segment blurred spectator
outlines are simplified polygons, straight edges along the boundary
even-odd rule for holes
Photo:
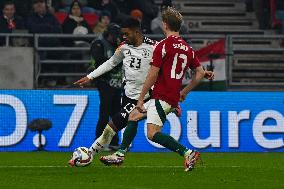
[[[11,1],[6,1],[3,6],[2,13],[2,14],[0,17],[0,33],[11,33],[16,30],[20,29],[24,29],[24,23],[22,19],[18,16],[16,15],[16,11],[15,4]],[[5,39],[3,38],[0,39],[0,44],[1,46],[5,44]]]
[[[56,12],[63,12],[68,13],[70,10],[70,8],[73,2],[73,0],[52,0],[52,6],[54,7]],[[95,13],[96,11],[96,10],[89,6],[88,5],[88,0],[78,0],[81,5],[81,9],[82,13]]]
[[[119,12],[118,8],[117,8],[115,3],[112,2],[112,0],[89,0],[89,5],[95,9],[102,12],[103,11],[108,11],[110,14],[110,19],[112,22],[117,20],[116,19],[116,18]]]
[[[258,21],[259,27],[261,29],[268,29],[269,27],[270,18],[269,11],[269,0],[247,0],[245,1],[246,5],[246,11],[251,12],[255,12],[256,17]]]
[[[46,6],[47,6],[47,10],[52,14],[54,15],[55,13],[56,12],[54,7],[52,7],[52,0],[45,0]]]
[[[109,12],[103,11],[100,16],[99,19],[99,20],[96,24],[93,29],[93,32],[99,35],[103,35],[102,34],[107,28],[111,21],[110,14]]]
[[[79,2],[75,0],[71,5],[70,11],[68,15],[64,21],[62,25],[63,33],[78,35],[84,35],[92,33],[92,31],[88,24],[82,15],[81,10],[81,6]],[[84,38],[75,38],[77,39],[64,38],[63,40],[62,38],[62,43],[66,46],[86,47],[90,47],[90,44],[91,40]],[[88,54],[90,53],[84,52],[74,52],[71,54],[67,54],[69,58],[76,59],[88,59]],[[75,71],[77,70],[73,70],[71,71]]]
[[[62,25],[63,33],[84,34],[92,33],[92,32],[88,24],[82,15],[80,3],[78,1],[74,1],[71,5],[71,7],[67,17],[65,19]]]
[[[130,14],[131,17],[139,21],[141,25],[141,28],[142,32],[147,34],[151,33],[151,30],[150,32],[147,26],[145,26],[145,23],[143,18],[143,14],[139,9],[135,9],[131,11]]]
[[[275,1],[276,3],[276,10],[275,14],[276,18],[280,20],[282,23],[281,34],[284,35],[284,1],[282,0],[277,0]]]
[[[32,0],[13,0],[14,3],[17,11],[17,15],[23,17],[21,18],[26,18],[31,12]],[[4,3],[6,2],[2,0],[1,0],[0,1]]]
[[[143,14],[139,9],[135,9],[131,11],[130,16],[133,18],[138,20],[138,22],[139,20],[141,24],[143,18]]]
[[[267,0],[251,0],[252,2],[252,11],[254,11],[259,24],[259,28],[262,29],[268,29],[270,24],[269,25],[270,21],[269,6],[269,1]]]
[[[88,24],[82,15],[82,13],[81,4],[76,0],[74,0],[72,4],[70,6],[70,11],[67,16],[62,25],[63,33],[78,35],[84,35],[92,33],[92,31]],[[86,38],[77,38],[75,39],[65,38],[61,40],[65,47],[66,46],[85,47],[90,47],[90,44],[91,40]],[[68,53],[64,54],[66,60],[67,59],[86,60],[90,59],[89,52],[85,51],[78,51],[80,52],[76,52]],[[77,72],[81,70],[83,72],[86,70],[85,66],[89,66],[87,65],[81,65],[76,64],[78,65],[70,65],[67,69],[66,67],[61,70],[64,70],[70,72]],[[66,79],[67,83],[71,83],[74,79],[74,77],[66,77]]]
[[[55,17],[47,11],[47,8],[44,0],[33,0],[33,12],[27,19],[27,21],[26,26],[30,33],[61,33],[61,27],[59,23]]]
[[[163,0],[163,1],[160,7],[160,12],[159,12],[157,17],[156,18],[152,20],[151,25],[151,30],[153,34],[164,34],[163,30],[162,21],[162,17],[161,15],[162,11],[168,7],[171,7],[172,5],[172,1],[170,0]],[[183,22],[180,30],[180,34],[188,34],[188,30],[184,23]]]
[[[132,5],[133,9],[131,10],[139,9],[142,13],[143,11],[143,19],[141,24],[143,33],[151,33],[151,22],[155,17],[157,15],[158,9],[154,2],[154,0],[134,0],[136,1],[132,1]]]
[[[104,74],[100,77],[95,80],[96,87],[98,88],[100,100],[100,109],[99,118],[96,129],[96,138],[98,138],[102,133],[104,129],[110,118],[116,113],[120,111],[121,98],[122,88],[122,63],[112,70]],[[94,70],[102,64],[112,56],[117,48],[121,41],[121,31],[119,26],[115,24],[111,23],[104,32],[102,39],[98,39],[93,42],[91,46],[91,53],[92,67],[88,70]],[[113,138],[109,146],[110,148],[114,148],[118,146],[118,135],[116,134]]]
[[[24,29],[24,23],[21,17],[20,17],[16,15],[16,11],[15,4],[11,1],[6,1],[8,2],[4,3],[2,11],[2,14],[0,18],[0,33],[12,33],[13,30],[18,29]]]
[[[61,26],[56,18],[47,10],[47,6],[46,5],[45,0],[33,0],[33,2],[32,6],[33,10],[32,14],[28,17],[26,23],[26,27],[30,33],[39,33],[43,34],[48,33],[61,33]],[[57,38],[51,37],[53,38],[45,38],[41,37],[43,38],[39,38],[38,45],[41,47],[59,46],[60,42]],[[59,59],[61,55],[57,52],[52,51],[50,52],[39,52],[39,56],[41,60],[48,59]],[[50,86],[55,86],[57,81],[52,78],[46,78],[46,81],[42,80],[39,81],[41,87]],[[57,72],[58,70],[59,69],[55,66],[51,66],[47,67],[42,66],[42,71],[51,73],[53,72]]]

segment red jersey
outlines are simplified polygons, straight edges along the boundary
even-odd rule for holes
[[[160,68],[160,71],[157,80],[154,85],[153,93],[152,94],[152,98],[162,100],[174,107],[178,105],[179,100],[182,81],[185,73],[188,68],[194,69],[200,66],[200,63],[193,50],[181,37],[174,36],[170,36],[158,43],[153,53],[153,60],[152,65]]]

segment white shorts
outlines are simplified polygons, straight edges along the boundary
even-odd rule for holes
[[[149,123],[154,124],[159,126],[163,126],[164,123],[166,119],[166,115],[172,110],[171,104],[170,106],[167,102],[160,100],[152,99],[145,103],[144,106],[145,110],[146,108],[147,114],[147,119],[146,123],[148,124]]]

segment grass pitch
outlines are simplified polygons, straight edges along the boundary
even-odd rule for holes
[[[70,189],[75,188],[83,188],[106,189],[110,188],[121,189],[171,189],[222,188],[242,188],[284,188],[284,183],[283,179],[284,173],[284,153],[201,153],[205,165],[199,165],[191,172],[183,172],[183,158],[174,153],[129,153],[124,164],[119,167],[108,167],[101,164],[96,156],[93,163],[89,166],[84,168],[68,167],[67,164],[71,153],[35,152],[26,153],[6,152],[0,152],[0,188],[6,189],[9,188],[36,188],[45,189],[66,188]]]

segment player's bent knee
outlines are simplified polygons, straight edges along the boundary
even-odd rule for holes
[[[147,138],[152,141],[153,141],[153,139],[156,133],[161,132],[161,127],[157,125],[148,123],[147,126]]]
[[[153,135],[152,135],[149,133],[147,133],[147,138],[152,141],[153,139]]]
[[[147,138],[152,141],[154,136],[156,133],[156,131],[148,131],[147,134]]]

